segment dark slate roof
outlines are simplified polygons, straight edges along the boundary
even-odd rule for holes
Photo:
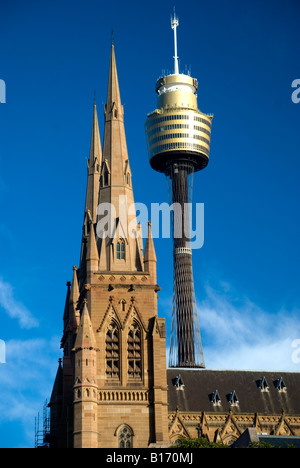
[[[218,413],[227,412],[231,408],[234,413],[280,414],[284,410],[286,414],[300,414],[300,372],[260,371],[226,370],[191,369],[179,368],[171,368],[167,370],[169,411],[175,411],[177,406],[184,412],[214,412]],[[211,400],[213,393],[217,390],[221,400],[221,406],[214,406]],[[259,385],[264,376],[269,386],[268,392],[261,392]],[[276,386],[281,377],[286,387],[286,392],[279,392]],[[229,400],[234,391],[238,402],[237,406],[231,407]],[[174,385],[179,374],[184,386],[179,389]]]
[[[292,446],[295,448],[300,448],[300,437],[298,436],[278,436],[258,435],[259,441],[260,442],[264,442],[272,445],[276,447],[289,448],[287,447]]]
[[[59,364],[52,392],[49,404],[49,406],[57,404],[62,402],[63,394],[63,371],[62,367],[61,360],[59,360]]]

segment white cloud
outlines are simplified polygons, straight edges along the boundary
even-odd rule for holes
[[[3,350],[6,356],[1,356],[0,371],[0,420],[1,430],[8,434],[14,426],[17,430],[13,438],[13,447],[34,447],[35,418],[42,409],[45,398],[50,398],[56,370],[58,365],[57,361],[60,353],[60,339],[56,337],[31,338],[30,332],[26,331],[28,339],[16,339],[5,341]],[[0,278],[0,308],[12,319],[17,320],[20,328],[25,330],[31,330],[39,326],[39,322],[26,307],[16,297],[12,286]],[[20,431],[20,425],[24,429]]]
[[[5,282],[0,278],[0,307],[2,307],[9,316],[10,318],[17,319],[21,328],[29,329],[40,326],[39,325],[38,321],[34,318],[29,310],[20,302],[14,297],[14,292],[12,287],[9,283]]]
[[[264,310],[248,298],[233,290],[229,283],[220,281],[215,288],[210,285],[206,285],[205,292],[205,299],[197,304],[200,328],[206,368],[213,369],[264,370],[300,371],[300,349],[300,343],[295,350],[293,343],[300,341],[300,310],[287,311],[283,309],[275,313]],[[169,351],[171,324],[172,298],[166,298],[160,305],[160,315],[166,317],[168,337],[166,343],[167,365],[169,361]]]
[[[2,430],[5,430],[7,424],[16,424],[18,431],[15,436],[14,443],[14,447],[34,447],[35,418],[42,410],[45,399],[50,397],[58,365],[58,359],[60,355],[59,337],[50,337],[49,340],[42,338],[23,340],[11,340],[6,342],[6,364],[0,364],[0,391],[1,395],[0,404],[0,425]],[[23,427],[23,431],[19,431],[19,423]]]
[[[292,311],[281,310],[275,313],[263,310],[246,297],[240,298],[236,294],[232,294],[232,290],[228,285],[220,291],[207,286],[206,291],[206,299],[198,304],[198,308],[206,367],[210,368],[229,369],[277,370],[300,371],[300,365],[293,358],[293,340],[300,338],[300,314],[298,310]]]

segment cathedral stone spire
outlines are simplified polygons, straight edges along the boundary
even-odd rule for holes
[[[107,100],[105,108],[105,112],[107,116],[115,110],[123,111],[121,101],[119,85],[118,78],[114,46],[112,42],[111,49],[111,57],[109,77],[107,97]],[[119,114],[119,118],[122,116]]]
[[[105,207],[108,203],[111,208],[109,214],[104,217],[104,211],[99,213],[97,234],[100,238],[99,245],[99,270],[104,271],[143,271],[143,266],[141,250],[141,232],[137,224],[131,176],[131,172],[128,155],[124,123],[124,110],[121,101],[114,46],[112,43],[107,98],[105,109],[105,123],[102,162],[100,176],[99,207]],[[105,227],[105,218],[108,223]]]
[[[94,105],[92,129],[90,151],[90,155],[87,164],[88,179],[87,184],[85,210],[84,215],[83,230],[81,251],[80,258],[80,280],[84,280],[86,273],[87,240],[89,235],[89,228],[91,223],[96,223],[97,217],[97,209],[99,198],[99,182],[102,157],[102,149],[101,145],[96,103],[94,99]]]
[[[93,272],[98,270],[99,258],[97,245],[96,240],[95,232],[95,228],[92,222],[90,222],[88,239],[87,242],[87,251],[86,260],[87,266],[86,268],[87,276],[91,274],[91,272]]]
[[[102,152],[98,120],[97,112],[96,103],[94,103],[93,122],[92,127],[92,131],[90,151],[90,156],[88,162],[88,179],[85,210],[85,213],[89,213],[90,218],[94,221],[96,220],[97,206],[98,203],[99,185],[100,170],[102,158]]]
[[[145,247],[144,262],[144,271],[150,273],[153,283],[156,284],[156,265],[157,261],[154,244],[152,234],[151,227],[151,223],[149,220],[148,225],[148,233]]]
[[[76,329],[79,324],[79,313],[78,308],[79,294],[80,296],[79,290],[78,277],[77,273],[78,269],[75,265],[73,268],[73,277],[71,289],[70,294],[70,300],[69,304],[70,308],[69,314],[70,326],[71,329],[76,330]]]
[[[84,349],[94,349],[96,346],[96,342],[94,333],[90,318],[89,312],[87,306],[87,302],[85,299],[83,309],[79,326],[75,343],[74,348],[75,350]]]
[[[121,101],[114,46],[112,43],[111,51],[110,68],[108,85],[107,100],[104,111],[105,113],[105,124],[103,150],[103,162],[102,166],[104,170],[103,173],[109,171],[111,180],[109,185],[125,185],[126,179],[124,175],[126,161],[128,166],[127,168],[130,175],[130,170],[128,162],[128,156],[127,147],[124,124],[124,109]]]

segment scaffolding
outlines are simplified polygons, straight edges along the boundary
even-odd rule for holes
[[[41,418],[40,412],[35,419],[35,448],[50,448],[49,438],[50,432],[50,409],[48,405],[48,401],[46,400],[43,407],[43,413]]]

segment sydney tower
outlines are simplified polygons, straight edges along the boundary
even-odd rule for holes
[[[172,322],[169,367],[188,367],[205,368],[198,318],[194,288],[192,257],[189,228],[189,204],[192,199],[192,181],[194,172],[205,168],[209,160],[210,141],[212,116],[203,113],[198,109],[197,98],[198,81],[187,74],[180,73],[177,52],[177,29],[179,22],[174,12],[171,22],[171,26],[174,32],[174,73],[157,79],[156,90],[158,97],[157,109],[148,115],[145,125],[150,164],[153,169],[166,175],[170,184],[171,204],[180,208],[173,212],[173,251],[174,273]]]

